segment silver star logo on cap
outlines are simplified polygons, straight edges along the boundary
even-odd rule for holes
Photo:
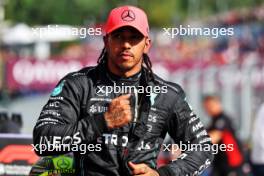
[[[135,19],[135,13],[133,11],[129,10],[125,10],[121,15],[122,20],[130,22],[130,21],[134,21]]]

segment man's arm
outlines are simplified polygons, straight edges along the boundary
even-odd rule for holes
[[[182,89],[179,89],[182,91],[178,94],[174,109],[173,115],[168,123],[168,131],[170,135],[174,140],[180,147],[184,144],[188,146],[187,150],[183,151],[179,158],[177,160],[171,161],[171,163],[158,169],[159,176],[179,176],[194,175],[198,175],[204,171],[211,163],[213,159],[213,156],[211,150],[211,140],[203,126],[200,120],[193,112],[188,104],[185,99],[185,95]]]
[[[87,90],[83,90],[79,84],[78,86],[78,79],[82,79],[80,78],[69,75],[62,79],[57,86],[53,91],[47,103],[43,108],[41,112],[38,120],[34,128],[33,135],[33,140],[34,144],[38,149],[40,144],[46,144],[48,139],[54,145],[54,140],[61,141],[65,144],[69,144],[73,142],[81,142],[88,143],[94,140],[101,135],[103,131],[107,130],[107,126],[105,121],[103,115],[94,116],[90,117],[81,117],[81,100],[84,95],[84,91],[89,91]],[[39,151],[35,151],[40,155],[48,155],[57,154],[61,152],[43,151],[41,154]]]

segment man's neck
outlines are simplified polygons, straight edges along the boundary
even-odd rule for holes
[[[141,68],[138,72],[134,73],[134,72],[130,74],[119,74],[115,73],[108,68],[107,67],[107,71],[111,76],[112,77],[116,79],[127,80],[133,79],[132,80],[139,78],[137,77],[140,77],[142,69],[141,71]]]
[[[115,75],[123,78],[127,78],[132,77],[140,72],[141,72],[142,68],[142,67],[137,68],[139,69],[124,70],[124,71],[115,67],[108,66],[110,65],[108,63],[107,66],[108,71]]]
[[[119,72],[115,72],[115,73],[111,71],[109,71],[113,74],[123,78],[128,78],[133,77],[133,76],[138,74],[141,70],[140,68],[140,70],[136,70],[136,73],[134,70],[132,71]]]

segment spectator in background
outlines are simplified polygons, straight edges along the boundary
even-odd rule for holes
[[[264,176],[264,131],[263,127],[264,121],[264,103],[263,103],[260,108],[257,114],[253,129],[253,145],[251,157],[252,163],[252,168],[254,175],[255,176]]]
[[[208,115],[212,118],[212,122],[208,130],[209,135],[212,139],[213,144],[217,144],[219,145],[224,144],[227,146],[233,146],[233,151],[221,151],[219,150],[215,157],[213,164],[213,174],[211,175],[218,176],[227,176],[231,175],[233,176],[246,175],[242,171],[242,166],[244,162],[244,159],[240,145],[240,143],[235,135],[234,129],[230,119],[224,112],[220,101],[219,97],[212,95],[206,95],[203,99],[203,104],[204,108]]]

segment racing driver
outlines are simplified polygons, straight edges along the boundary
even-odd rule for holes
[[[205,146],[211,146],[211,140],[198,117],[194,113],[186,100],[185,93],[179,85],[163,80],[152,72],[150,59],[147,54],[151,45],[149,33],[148,19],[144,11],[134,6],[122,6],[113,9],[110,13],[105,26],[104,47],[98,61],[98,65],[94,67],[86,67],[74,73],[70,73],[61,80],[53,91],[47,103],[42,110],[33,132],[35,151],[41,156],[56,155],[66,151],[51,150],[39,151],[39,145],[50,140],[56,143],[61,140],[63,144],[73,145],[74,143],[98,146],[93,150],[89,150],[84,154],[74,150],[74,160],[76,167],[76,175],[91,176],[128,176],[132,175],[143,176],[185,176],[198,175],[209,166],[213,158],[211,150],[203,150]],[[177,159],[164,166],[157,168],[157,157],[161,147],[164,148],[162,143],[167,132],[177,144],[195,144],[203,147],[186,149]]]

